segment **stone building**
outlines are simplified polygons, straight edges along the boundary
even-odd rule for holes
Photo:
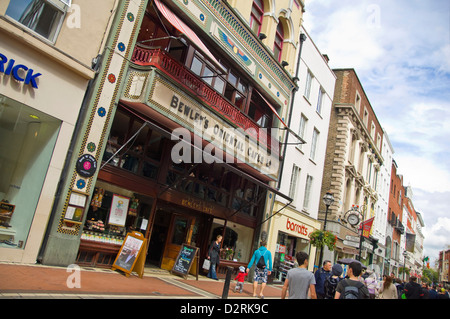
[[[361,261],[371,265],[373,257],[373,250],[376,246],[376,241],[371,237],[359,241],[358,229],[362,221],[369,221],[375,216],[375,208],[378,198],[376,187],[380,168],[383,162],[381,151],[383,136],[383,131],[374,111],[354,69],[338,69],[333,70],[337,77],[330,121],[328,140],[321,193],[322,197],[328,192],[332,193],[335,199],[334,204],[329,207],[327,229],[335,233],[338,237],[337,247],[333,254],[327,259],[336,259],[344,257],[350,257],[354,258],[360,255]],[[325,220],[326,207],[322,202],[319,211],[319,220]],[[353,211],[358,218],[352,219],[353,225],[346,219]],[[362,248],[360,254],[358,248]]]

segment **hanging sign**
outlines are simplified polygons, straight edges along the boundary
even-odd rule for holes
[[[368,238],[369,238],[371,231],[372,225],[374,220],[374,216],[373,218],[367,220],[363,222],[361,228],[362,226],[362,236]]]

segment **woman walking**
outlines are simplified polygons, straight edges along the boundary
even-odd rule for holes
[[[220,253],[222,237],[221,235],[218,235],[215,241],[211,244],[209,249],[208,252],[208,258],[210,261],[210,268],[207,277],[217,280],[218,280],[216,272],[216,268],[218,264],[219,266],[220,260]]]
[[[398,299],[397,290],[396,286],[393,283],[393,278],[390,276],[386,276],[385,280],[382,284],[379,291],[379,299]]]

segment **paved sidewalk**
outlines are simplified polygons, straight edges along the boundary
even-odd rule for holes
[[[24,298],[31,299],[40,298],[49,299],[53,298],[60,299],[82,299],[113,298],[128,299],[132,298],[141,299],[218,299],[222,297],[224,285],[224,280],[216,281],[200,275],[198,282],[194,276],[190,276],[186,279],[161,269],[145,269],[143,279],[133,274],[127,277],[119,271],[114,271],[106,269],[81,267],[78,278],[74,271],[63,267],[55,267],[40,265],[28,265],[9,263],[0,263],[0,298],[10,298],[17,299]],[[232,280],[228,295],[229,300],[241,298],[255,299],[252,295],[252,283],[245,282],[243,293],[234,293],[235,280]],[[281,285],[267,285],[264,292],[266,299],[274,298],[279,299],[281,294]],[[77,277],[80,287],[72,287],[77,281]]]

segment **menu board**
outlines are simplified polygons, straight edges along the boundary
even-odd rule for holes
[[[191,268],[195,258],[199,259],[198,258],[198,254],[199,248],[185,244],[183,244],[173,266],[172,271],[173,273],[177,273],[187,277]],[[198,259],[197,261],[197,281],[198,279]]]

